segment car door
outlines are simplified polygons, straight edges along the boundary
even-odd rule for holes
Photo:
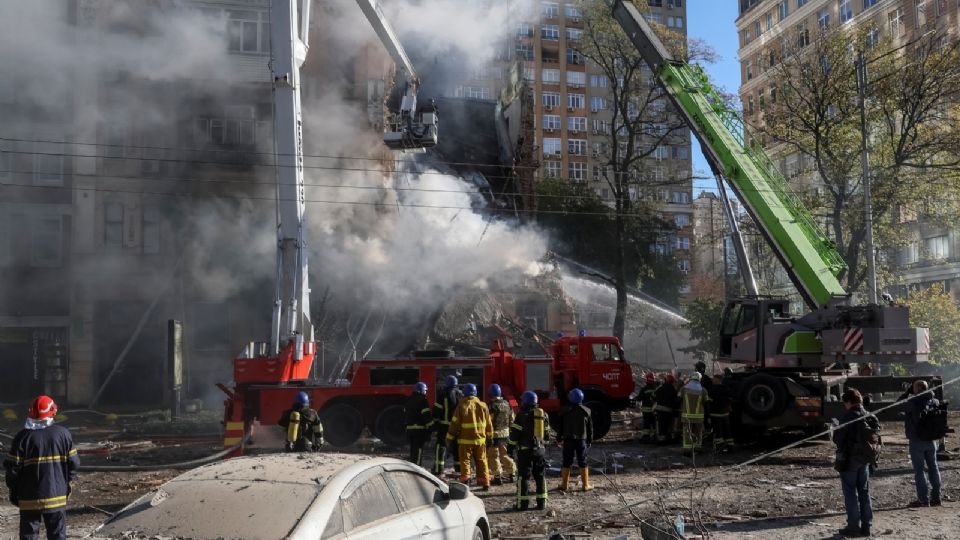
[[[385,476],[400,504],[401,508],[412,521],[422,539],[431,539],[464,538],[468,536],[459,505],[449,499],[445,487],[437,481],[414,470],[397,469],[391,470],[387,469]],[[472,533],[473,523],[468,529]]]
[[[416,539],[420,537],[420,531],[408,514],[402,512],[392,489],[389,488],[378,467],[373,474],[368,473],[360,476],[345,489],[340,499],[345,537],[352,540],[383,540],[387,538],[406,539]]]

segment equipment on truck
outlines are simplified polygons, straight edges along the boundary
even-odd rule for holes
[[[907,305],[850,305],[850,297],[837,278],[846,266],[833,243],[824,235],[768,157],[752,141],[739,114],[725,105],[701,68],[674,57],[655,34],[632,1],[608,0],[612,13],[651,70],[678,113],[696,136],[724,195],[725,178],[794,283],[811,312],[801,316],[791,315],[787,299],[757,295],[749,269],[743,272],[750,296],[728,302],[721,321],[719,361],[744,364],[747,370],[724,378],[739,397],[740,422],[775,427],[814,427],[824,422],[827,395],[839,396],[844,385],[854,385],[863,392],[896,392],[907,378],[850,376],[847,363],[912,364],[926,361],[929,351],[929,330],[909,327]],[[746,262],[741,246],[737,257]],[[728,212],[733,228],[737,219]]]

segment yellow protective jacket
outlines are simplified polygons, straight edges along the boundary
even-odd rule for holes
[[[493,427],[488,408],[486,404],[475,396],[469,396],[460,400],[454,412],[446,437],[447,443],[455,439],[459,445],[485,445],[487,438],[493,438]]]
[[[705,402],[708,398],[701,384],[695,381],[690,381],[680,390],[681,408],[681,418],[685,420],[694,420],[703,421],[704,417]]]

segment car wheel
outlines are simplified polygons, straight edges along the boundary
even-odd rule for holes
[[[401,447],[407,444],[406,431],[406,424],[404,408],[400,405],[390,405],[382,410],[378,415],[375,422],[375,435],[390,447]]]
[[[473,535],[472,536],[472,540],[486,540],[485,536],[482,529],[479,524],[474,527]]]
[[[363,420],[360,412],[354,406],[344,403],[338,403],[322,409],[319,414],[324,430],[324,436],[327,442],[334,446],[339,447],[349,446],[358,440],[363,428]]]

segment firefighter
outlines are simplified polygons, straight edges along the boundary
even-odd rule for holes
[[[486,450],[487,440],[493,438],[493,427],[487,405],[477,397],[477,389],[474,384],[470,383],[463,386],[464,398],[459,401],[452,417],[446,437],[447,444],[456,442],[459,455],[460,467],[460,482],[469,483],[471,471],[471,461],[475,462],[477,483],[482,487],[483,491],[488,491],[490,487],[490,481]]]
[[[434,450],[434,460],[433,473],[438,476],[442,476],[445,463],[445,452],[448,446],[446,439],[448,429],[456,407],[462,397],[462,393],[458,387],[458,378],[453,375],[448,375],[445,380],[443,392],[434,403],[433,416],[436,438]],[[454,460],[454,469],[459,474],[460,468],[458,453],[454,442],[452,453]]]
[[[580,389],[576,388],[569,391],[568,398],[570,406],[564,409],[560,416],[557,437],[557,441],[562,444],[562,457],[561,480],[559,491],[567,491],[571,467],[575,454],[580,472],[582,491],[588,491],[592,489],[589,479],[589,469],[586,463],[587,449],[592,445],[593,437],[593,427],[590,409],[583,405],[584,395]]]
[[[707,364],[701,360],[696,362],[695,367],[695,371],[700,374],[700,383],[704,391],[704,394],[706,398],[704,424],[704,433],[707,434],[711,433],[713,428],[709,411],[710,404],[709,401],[709,394],[712,383],[712,379],[706,373]]]
[[[656,417],[654,409],[655,397],[655,392],[657,388],[655,373],[651,372],[647,372],[645,376],[645,386],[641,389],[640,398],[643,425],[642,440],[654,441],[656,437]]]
[[[491,400],[488,406],[493,427],[493,437],[490,443],[490,458],[494,477],[492,481],[492,485],[501,485],[505,483],[513,483],[516,470],[515,462],[509,455],[508,447],[510,427],[514,419],[514,412],[508,401],[503,399],[501,389],[498,384],[492,384],[489,388],[488,393]]]
[[[730,414],[732,407],[732,398],[730,389],[723,384],[723,376],[717,373],[713,378],[713,384],[707,390],[709,405],[709,412],[714,434],[714,452],[725,452],[732,446],[733,442],[730,420]]]
[[[539,511],[546,507],[547,495],[545,480],[545,441],[548,435],[549,420],[547,413],[537,406],[538,400],[537,395],[531,391],[525,391],[521,397],[521,409],[510,429],[510,445],[517,450],[517,466],[518,470],[516,510],[527,510],[529,506],[528,481],[531,473],[536,485],[536,504]]]
[[[284,411],[278,424],[287,431],[284,449],[288,452],[302,452],[319,451],[324,442],[323,427],[316,411],[310,408],[309,394],[302,391],[297,394],[292,408]]]
[[[58,408],[52,398],[43,395],[36,398],[30,405],[25,426],[14,438],[3,462],[10,503],[19,508],[20,514],[19,534],[21,539],[38,539],[42,521],[48,539],[66,539],[66,510],[67,500],[71,492],[71,483],[79,466],[79,460],[69,429],[53,424]]]
[[[654,394],[655,400],[654,411],[656,418],[656,424],[657,428],[656,437],[658,443],[668,443],[672,438],[672,429],[674,412],[678,404],[678,398],[673,375],[669,373],[665,375],[663,383],[657,387]]]
[[[433,424],[433,419],[430,406],[426,398],[427,386],[424,382],[417,382],[411,394],[404,405],[406,420],[406,432],[409,444],[409,461],[422,467],[423,450],[429,438]]]
[[[704,413],[706,397],[705,392],[700,382],[702,375],[698,372],[693,372],[688,383],[681,388],[680,394],[683,441],[682,446],[684,453],[693,453],[701,449],[704,425]]]

